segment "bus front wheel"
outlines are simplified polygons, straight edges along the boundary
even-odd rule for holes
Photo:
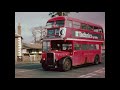
[[[71,61],[69,58],[64,58],[66,59],[61,60],[59,64],[60,64],[59,67],[60,70],[62,71],[66,71],[70,70],[72,66]]]

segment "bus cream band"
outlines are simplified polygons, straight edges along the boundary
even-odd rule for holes
[[[97,39],[99,38],[95,36],[91,36],[93,35],[88,33],[87,35],[85,32],[83,33],[79,31],[75,31],[75,36],[77,37],[81,37],[90,38]]]
[[[97,42],[104,42],[104,41],[92,40],[80,39],[67,38],[65,39],[68,40],[73,40],[80,41],[84,41]],[[47,41],[48,40],[65,40],[62,38],[56,38],[52,39],[43,39]]]

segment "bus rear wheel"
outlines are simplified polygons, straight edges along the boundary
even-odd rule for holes
[[[99,64],[99,55],[96,55],[94,59],[94,64],[97,65]]]

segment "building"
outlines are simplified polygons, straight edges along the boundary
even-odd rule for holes
[[[15,62],[24,61],[22,62],[27,61],[37,61],[41,59],[42,48],[42,44],[37,44],[39,43],[33,44],[35,43],[31,44],[27,44],[22,42],[22,38],[23,40],[21,33],[21,26],[19,22],[18,26],[18,30],[16,34],[15,32]]]
[[[34,44],[36,43],[30,44],[23,43],[22,50],[23,61],[26,62],[32,61],[30,62],[36,61],[40,61],[42,52],[42,44],[37,44],[39,43]]]
[[[22,61],[22,51],[21,53],[22,49],[22,39],[23,39],[21,35],[21,27],[19,22],[18,27],[18,33],[15,33],[15,62]]]

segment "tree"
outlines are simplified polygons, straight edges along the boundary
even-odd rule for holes
[[[60,16],[69,16],[67,15],[71,13],[69,12],[51,12],[50,11],[49,16],[54,17],[57,15]],[[78,13],[77,11],[76,13]]]
[[[51,12],[50,11],[49,16],[54,17],[57,15],[60,16],[69,16],[67,15],[71,12]]]
[[[40,43],[42,39],[46,36],[46,31],[45,27],[41,26],[37,27],[33,27],[32,30],[32,34],[34,39],[34,43]]]
[[[33,28],[32,33],[34,39],[34,43],[36,43],[36,32]]]

